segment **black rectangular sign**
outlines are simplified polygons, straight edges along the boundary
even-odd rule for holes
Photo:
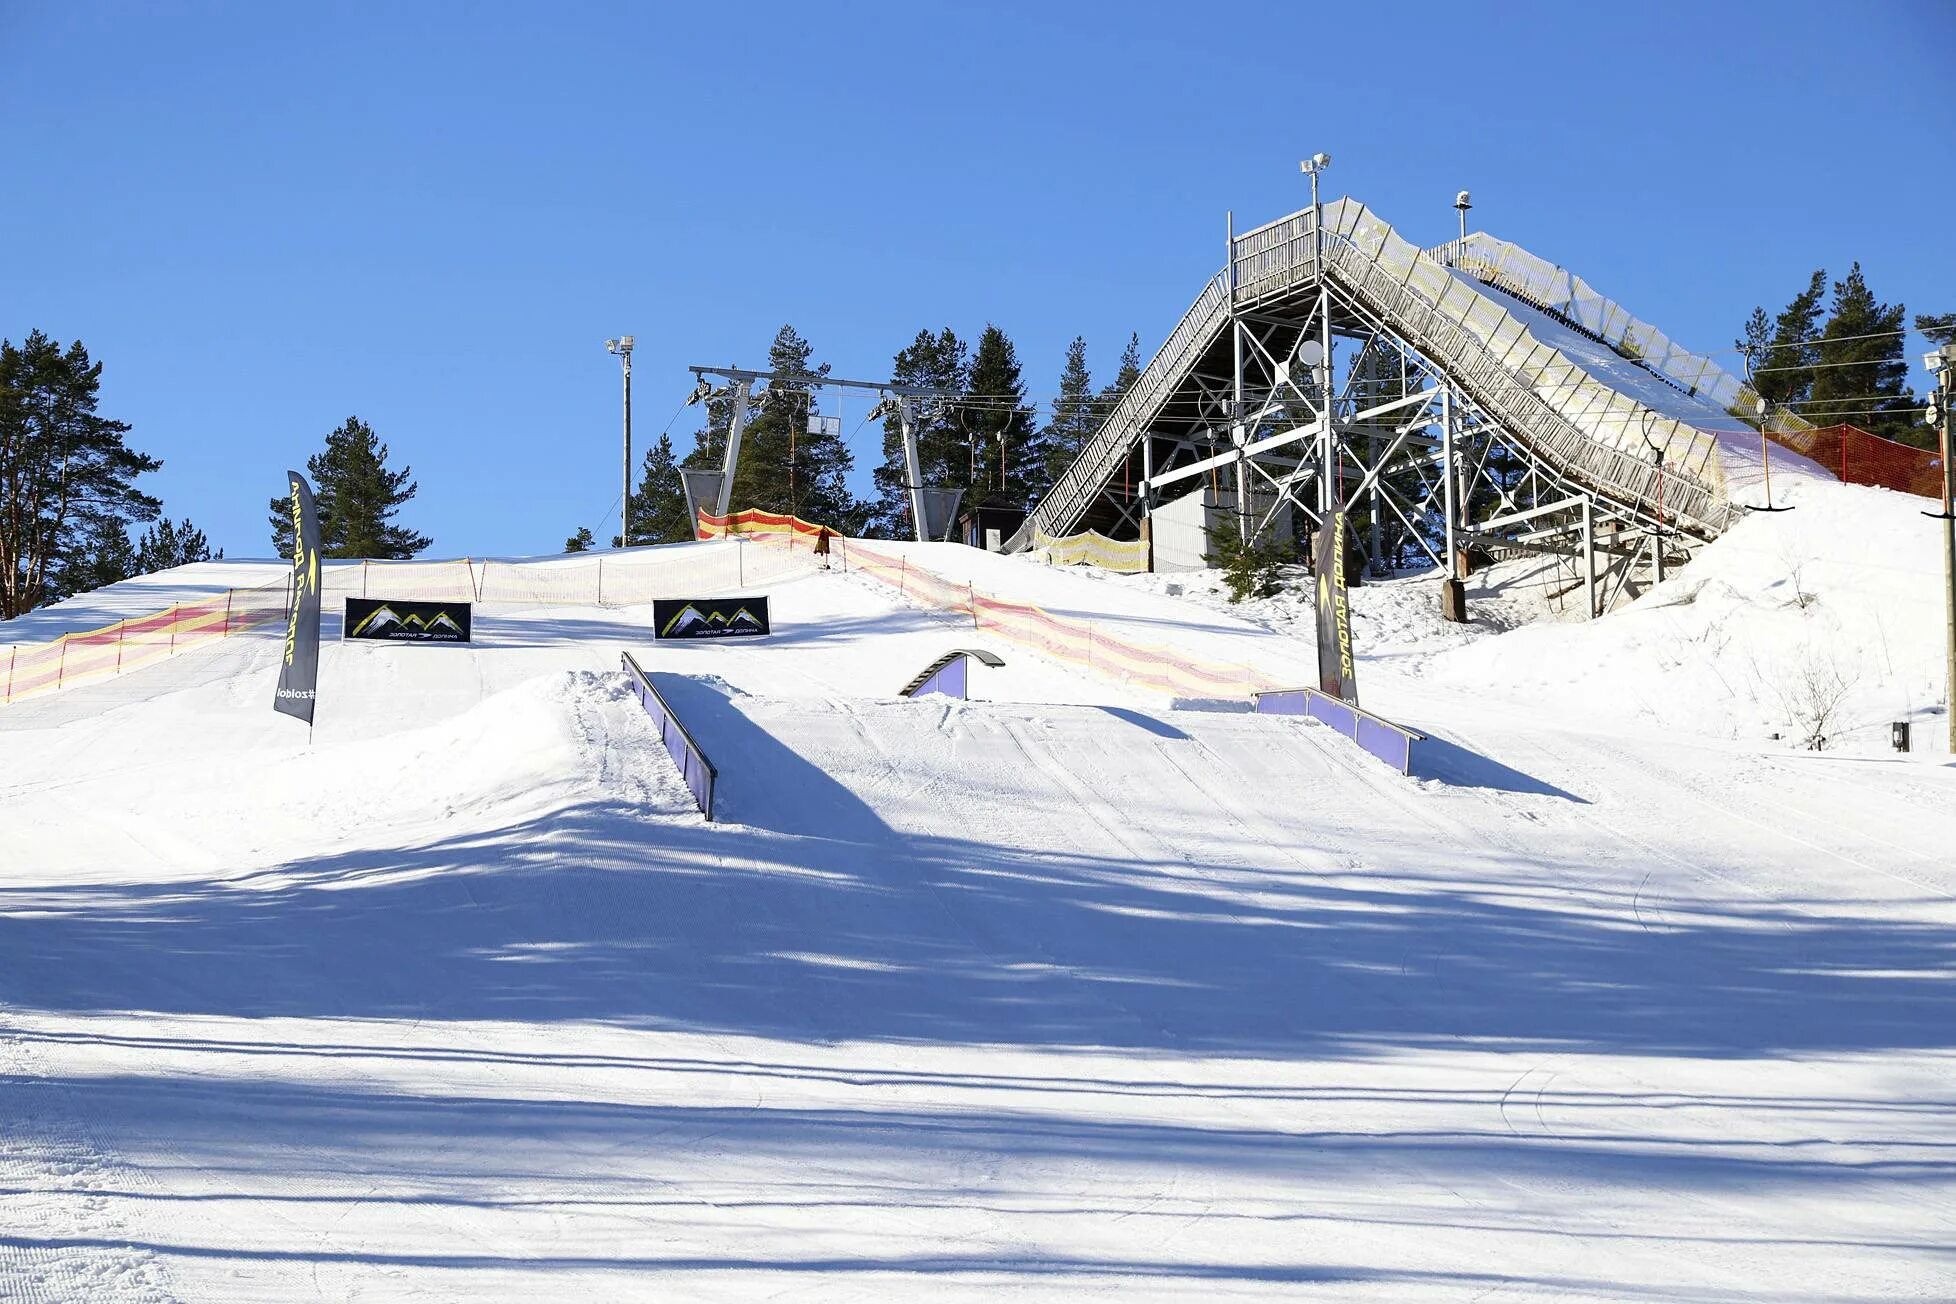
[[[657,639],[683,639],[737,637],[769,634],[770,628],[767,596],[743,598],[699,599],[658,599],[654,601],[654,632]]]
[[[348,597],[346,601],[343,640],[427,642],[470,642],[472,604],[466,601],[453,603],[356,598]]]

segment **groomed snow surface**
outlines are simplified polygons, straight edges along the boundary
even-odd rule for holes
[[[1177,706],[1066,670],[853,574],[808,572],[769,585],[777,633],[733,644],[654,644],[646,608],[488,609],[473,646],[326,646],[317,732],[269,711],[277,636],[242,636],[115,680],[0,709],[0,1298],[23,1301],[996,1299],[1657,1300],[1944,1300],[1956,1295],[1956,774],[1945,755],[1886,752],[1886,718],[1907,707],[1933,743],[1941,642],[1933,526],[1899,495],[1802,484],[1796,512],[1752,518],[1640,603],[1592,624],[1558,618],[1553,576],[1513,566],[1478,584],[1473,627],[1441,627],[1429,578],[1356,591],[1367,704],[1433,734],[1423,777],[1400,778],[1311,722]],[[1106,579],[942,545],[910,546],[917,564],[1195,654],[1308,679],[1307,607],[1293,597],[1226,609],[1207,577]],[[704,824],[616,667],[623,649],[649,667],[720,768],[718,823]],[[1825,752],[1794,748],[1776,676],[1823,659],[1854,679]],[[965,704],[893,696],[935,654],[975,643],[1005,655]]]

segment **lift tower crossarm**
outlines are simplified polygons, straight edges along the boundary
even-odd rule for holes
[[[758,381],[795,383],[813,387],[829,386],[892,394],[907,397],[938,398],[955,398],[961,396],[959,391],[901,384],[893,381],[864,381],[841,378],[822,373],[784,372],[753,370],[732,367],[690,366],[688,370],[697,376],[715,376],[737,383],[751,384]]]

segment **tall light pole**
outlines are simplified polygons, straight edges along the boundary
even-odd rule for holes
[[[623,442],[620,546],[630,547],[629,526],[629,514],[631,491],[631,360],[635,337],[628,334],[618,338],[605,340],[605,344],[609,352],[621,358],[623,378]]]
[[[1460,240],[1464,246],[1467,233],[1467,214],[1472,208],[1470,192],[1464,189],[1458,192],[1454,205],[1459,215]]]
[[[1331,164],[1331,157],[1328,153],[1320,152],[1300,162],[1300,171],[1310,178],[1311,187],[1314,233],[1314,252],[1318,264],[1317,271],[1322,275],[1322,254],[1323,250],[1322,227],[1322,216],[1319,198],[1319,175]]]
[[[1939,423],[1943,483],[1941,519],[1943,527],[1947,601],[1946,613],[1947,639],[1946,713],[1949,726],[1949,743],[1952,754],[1956,754],[1956,507],[1956,466],[1952,466],[1951,407],[1956,394],[1956,342],[1944,344],[1925,357],[1925,364],[1936,379],[1937,388],[1928,412],[1932,423]]]

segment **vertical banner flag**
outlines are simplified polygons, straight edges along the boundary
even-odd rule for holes
[[[1315,564],[1317,578],[1316,613],[1320,690],[1352,706],[1358,705],[1348,590],[1347,561],[1349,546],[1349,520],[1343,509],[1329,513],[1318,533]]]
[[[290,607],[274,709],[312,723],[316,698],[321,602],[321,579],[318,524],[313,494],[307,482],[297,472],[288,471],[289,491],[288,507],[293,531],[293,565]]]

